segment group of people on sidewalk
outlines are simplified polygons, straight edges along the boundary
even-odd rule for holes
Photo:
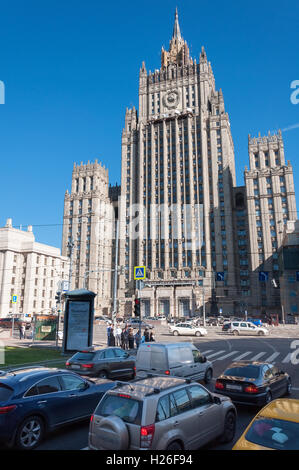
[[[140,333],[138,329],[135,335],[133,328],[126,325],[123,329],[119,325],[114,329],[113,324],[108,324],[107,329],[107,346],[116,346],[120,347],[125,350],[130,349],[135,349],[135,344],[137,350],[140,344],[140,343],[147,342],[155,341],[153,332],[146,328],[143,334]]]

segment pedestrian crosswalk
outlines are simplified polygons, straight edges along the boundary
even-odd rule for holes
[[[292,352],[286,355],[282,353],[278,352],[272,352],[269,356],[269,352],[261,351],[257,353],[253,353],[252,351],[246,351],[241,353],[237,350],[229,351],[222,350],[216,351],[218,350],[201,350],[201,353],[206,356],[208,360],[212,362],[221,361],[230,358],[233,362],[242,360],[251,361],[261,361],[270,363],[275,364],[276,362],[285,364],[291,362],[292,357]]]

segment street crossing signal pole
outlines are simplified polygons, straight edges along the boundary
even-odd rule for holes
[[[70,258],[69,277],[69,290],[71,290],[72,274],[72,272],[73,256],[75,244],[73,238],[72,237],[71,242],[68,243],[68,247],[72,248],[71,249]]]
[[[119,220],[117,220],[116,223],[116,237],[115,256],[115,260],[114,279],[113,300],[113,307],[112,318],[114,326],[114,330],[116,327],[116,320],[117,300],[117,285],[119,269],[118,262],[118,254],[119,248],[118,250],[119,244]]]

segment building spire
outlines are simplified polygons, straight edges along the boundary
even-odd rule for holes
[[[178,15],[178,11],[176,7],[175,16],[175,21],[174,26],[172,39],[173,38],[181,39],[180,26],[179,27]]]

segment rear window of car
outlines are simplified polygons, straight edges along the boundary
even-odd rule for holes
[[[246,365],[248,366],[240,367],[233,367],[226,370],[225,369],[224,375],[248,378],[258,378],[260,374],[260,368],[256,366],[250,365]]]
[[[0,401],[7,401],[13,394],[13,389],[1,383],[0,384]]]
[[[104,417],[112,415],[116,416],[122,419],[124,422],[133,424],[140,425],[141,421],[142,406],[142,402],[135,399],[131,398],[125,394],[121,394],[117,395],[106,395],[101,401],[96,409],[95,414]]]
[[[93,352],[85,352],[87,353],[81,352],[77,352],[72,358],[72,360],[85,361],[89,361],[93,360],[95,353]]]
[[[248,431],[245,437],[247,441],[266,447],[279,450],[299,450],[299,423],[282,420],[261,417],[261,418],[256,419]]]

